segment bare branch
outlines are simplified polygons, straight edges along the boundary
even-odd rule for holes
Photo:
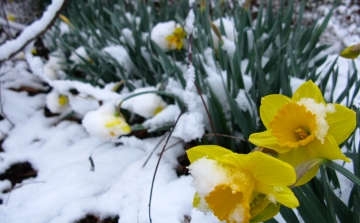
[[[64,7],[67,0],[53,0],[51,4],[43,14],[40,20],[35,21],[30,25],[26,27],[16,39],[6,41],[5,43],[0,46],[0,63],[10,58],[14,55],[21,51],[27,44],[44,34],[54,23],[63,7]]]

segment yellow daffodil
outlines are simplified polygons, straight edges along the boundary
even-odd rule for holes
[[[260,112],[261,119],[267,130],[263,132],[250,135],[249,141],[258,146],[271,149],[279,153],[278,158],[290,164],[294,167],[312,158],[323,158],[331,160],[342,160],[347,162],[351,162],[341,151],[338,145],[345,141],[355,128],[356,122],[355,112],[339,104],[327,104],[324,99],[320,90],[312,81],[307,81],[297,89],[292,98],[277,94],[265,96],[261,101]],[[314,165],[316,166],[309,171],[298,181],[296,185],[300,185],[304,184],[313,178],[318,171],[319,165]]]
[[[183,45],[183,40],[186,36],[186,34],[182,27],[176,27],[172,35],[170,35],[165,38],[168,42],[168,48],[170,49],[175,48],[179,50],[182,49]]]
[[[96,110],[91,111],[86,114],[83,119],[82,124],[90,135],[96,137],[100,138],[104,140],[113,140],[118,138],[122,135],[126,135],[131,132],[131,128],[128,124],[123,116],[116,111],[116,106],[112,103],[106,103],[100,107]]]
[[[358,44],[352,45],[344,49],[340,54],[340,56],[348,59],[354,59],[358,57],[360,53],[360,43]]]
[[[237,154],[219,146],[211,145],[194,147],[187,151],[187,154],[191,163],[189,167],[190,171],[194,178],[192,185],[197,191],[195,195],[193,205],[201,211],[206,212],[211,210],[220,221],[225,221],[228,223],[238,223],[257,222],[264,221],[271,218],[279,212],[280,204],[293,208],[297,207],[299,203],[293,193],[287,186],[293,184],[296,180],[295,170],[288,164],[268,155],[257,151],[249,154]]]
[[[10,13],[8,13],[7,16],[7,20],[14,22],[16,20],[16,16],[14,14]]]
[[[158,45],[161,49],[167,52],[167,51],[176,50],[180,50],[184,47],[184,43],[186,35],[186,33],[182,27],[178,24],[175,23],[175,21],[166,21],[168,22],[164,22],[156,24],[151,31],[151,35],[150,36],[152,41]]]
[[[53,113],[61,113],[66,112],[70,110],[69,100],[68,96],[61,94],[54,89],[46,95],[46,104],[48,109]]]
[[[65,95],[60,95],[58,99],[58,102],[60,106],[64,106],[68,104],[69,102],[69,100],[67,96]]]

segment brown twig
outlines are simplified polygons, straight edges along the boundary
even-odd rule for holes
[[[209,119],[212,130],[214,132],[216,141],[219,146],[219,140],[217,136],[217,133],[214,126],[213,122],[210,116],[210,113],[208,109],[204,99],[202,95],[202,93],[200,89],[195,82],[194,84],[196,88],[197,92],[201,99],[207,115],[208,119]],[[189,46],[188,61],[188,67],[192,66],[193,59],[192,55],[193,37],[193,30],[192,30],[188,37]]]
[[[208,133],[210,134],[204,134],[204,136],[217,136],[231,138],[240,140],[244,141],[248,141],[246,139],[234,136],[223,134],[214,134]]]
[[[160,154],[159,155],[158,161],[155,168],[153,177],[150,191],[150,195],[148,207],[149,215],[149,219],[150,223],[152,223],[151,214],[151,208],[152,194],[155,180],[157,171],[159,166],[160,161],[164,152],[168,142],[172,134],[172,133],[176,126],[181,116],[185,110],[186,108],[186,106],[184,106],[181,111],[169,133],[167,137],[166,141],[162,150]]]

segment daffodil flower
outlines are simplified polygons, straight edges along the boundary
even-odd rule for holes
[[[47,94],[46,99],[46,104],[48,109],[53,113],[62,113],[66,111],[70,110],[69,100],[68,96],[60,94],[55,90],[52,90],[51,92]]]
[[[194,147],[187,151],[187,154],[191,163],[189,167],[191,173],[194,178],[191,185],[198,191],[195,195],[193,205],[201,211],[205,212],[212,211],[219,220],[229,223],[235,223],[257,222],[264,221],[271,218],[279,212],[280,204],[293,208],[297,207],[299,203],[293,193],[287,186],[293,184],[296,180],[295,170],[288,164],[273,157],[260,152],[255,152],[248,154],[237,154],[227,149],[212,145]]]
[[[14,22],[15,22],[16,18],[16,16],[14,14],[10,13],[8,13],[7,16],[7,20]]]
[[[168,42],[168,46],[171,50],[171,48],[176,48],[178,50],[182,49],[183,45],[183,40],[186,36],[186,34],[182,27],[178,27],[174,30],[173,34],[170,35],[165,38]]]
[[[165,51],[173,50],[178,49],[176,50],[180,50],[183,48],[184,44],[184,38],[186,37],[186,33],[182,27],[174,22],[175,21],[167,21],[169,22],[160,23],[156,24],[153,28],[151,32],[151,40],[156,43],[159,47]]]
[[[260,109],[260,115],[263,123],[267,130],[263,132],[250,135],[249,141],[258,146],[274,150],[279,154],[277,158],[284,161],[295,167],[304,162],[312,158],[323,158],[331,160],[342,160],[347,162],[351,162],[341,151],[338,145],[345,141],[354,130],[356,123],[355,112],[339,104],[327,104],[324,99],[320,90],[312,81],[307,81],[299,87],[291,98],[279,94],[269,95],[262,98]],[[318,171],[319,165],[317,165],[310,170],[298,181],[296,185],[301,185],[306,183],[314,177]]]
[[[96,110],[88,112],[84,117],[82,123],[85,128],[90,135],[106,140],[117,139],[119,136],[129,134],[131,131],[131,129],[122,115],[118,114],[113,103],[106,103]]]
[[[360,53],[360,43],[358,44],[352,45],[344,49],[340,54],[340,56],[348,59],[354,59],[358,57]]]

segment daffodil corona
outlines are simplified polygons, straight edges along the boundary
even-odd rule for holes
[[[323,158],[331,160],[339,159],[347,162],[351,162],[341,151],[338,145],[345,141],[355,128],[356,121],[355,112],[339,104],[327,104],[324,99],[318,87],[311,81],[308,81],[299,87],[291,99],[282,95],[272,95],[266,96],[262,99],[260,109],[260,116],[267,130],[263,132],[252,134],[249,139],[252,143],[260,147],[268,148],[274,150],[279,153],[278,158],[290,164],[294,167],[312,158]],[[301,185],[309,181],[316,175],[319,165],[317,165],[299,179],[296,185]]]
[[[192,185],[197,191],[194,198],[194,207],[204,212],[213,211],[214,215],[220,220],[229,223],[238,223],[257,222],[264,221],[271,218],[279,212],[280,204],[293,208],[299,205],[298,201],[291,190],[287,186],[293,184],[296,180],[296,175],[294,170],[290,165],[275,158],[260,152],[255,152],[248,154],[237,154],[220,146],[209,145],[194,147],[187,151],[187,154],[191,163],[189,167],[190,171],[194,178]]]

